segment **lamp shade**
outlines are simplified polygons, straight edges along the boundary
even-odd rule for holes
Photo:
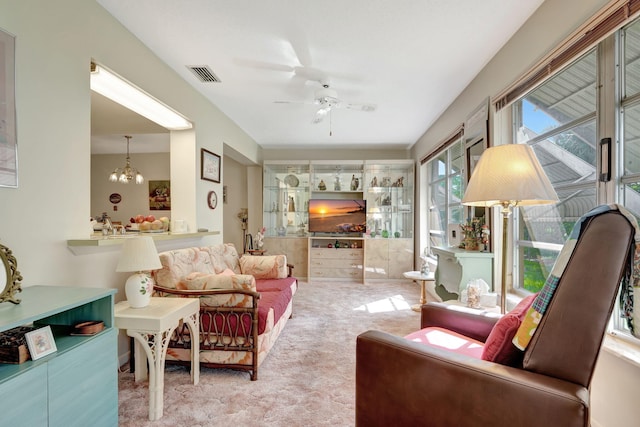
[[[473,171],[462,201],[464,205],[489,207],[496,205],[524,206],[531,205],[552,204],[559,200],[557,195],[531,147],[526,144],[508,144],[489,148],[483,153]]]
[[[140,236],[142,237],[127,238],[124,243],[123,247],[116,270],[118,272],[137,272],[153,270],[162,268],[162,266],[153,239],[149,236]]]

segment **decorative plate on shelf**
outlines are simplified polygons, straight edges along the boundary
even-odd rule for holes
[[[284,179],[284,183],[291,187],[297,187],[299,184],[299,180],[295,175],[291,174],[288,174]]]

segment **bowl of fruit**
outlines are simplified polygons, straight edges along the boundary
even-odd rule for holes
[[[130,218],[130,223],[129,230],[134,231],[139,231],[145,233],[158,233],[167,232],[169,229],[169,225],[170,221],[168,217],[163,217],[157,218],[153,215],[137,215],[134,217]]]

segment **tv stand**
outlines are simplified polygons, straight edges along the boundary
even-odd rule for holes
[[[360,237],[336,236],[327,236],[323,237],[310,237],[308,240],[308,282],[320,279],[330,279],[351,280],[359,282],[364,282],[364,238]]]

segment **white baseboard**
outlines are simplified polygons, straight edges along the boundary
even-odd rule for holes
[[[121,367],[126,365],[127,370],[128,372],[128,367],[130,356],[130,352],[128,351],[118,356],[118,366]]]

